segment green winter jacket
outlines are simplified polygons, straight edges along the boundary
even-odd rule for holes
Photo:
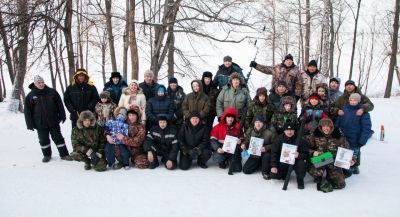
[[[86,153],[90,148],[97,152],[101,154],[104,154],[104,145],[106,141],[103,130],[99,125],[95,124],[94,126],[91,126],[87,128],[84,127],[80,128],[78,126],[73,128],[71,135],[71,141],[73,148],[74,152],[77,152]]]
[[[239,119],[240,124],[243,126],[247,108],[250,104],[250,96],[248,92],[245,88],[234,89],[231,85],[226,85],[222,90],[218,96],[217,100],[216,107],[217,116],[220,117],[225,109],[230,107],[235,109],[238,113]]]
[[[264,139],[264,143],[263,146],[266,150],[266,152],[270,152],[272,145],[273,142],[276,136],[277,135],[275,130],[271,127],[269,127],[267,128],[265,124],[260,130],[261,131],[258,131],[253,127],[247,130],[244,142],[241,144],[245,144],[247,149],[249,148],[249,144],[251,139],[251,137],[255,137]]]
[[[330,112],[331,114],[336,116],[337,115],[339,110],[343,109],[344,105],[349,104],[349,98],[351,94],[345,90],[342,96],[341,96],[331,105]],[[361,96],[361,104],[363,105],[360,107],[364,109],[364,112],[370,112],[374,109],[374,105],[372,102],[366,95],[362,94],[358,87],[355,87],[354,93],[359,93]]]
[[[248,129],[252,128],[255,120],[255,117],[258,115],[262,115],[264,118],[266,124],[268,124],[270,123],[273,112],[272,112],[270,107],[268,103],[264,104],[262,104],[256,99],[254,99],[250,104],[247,110],[247,112],[245,122],[245,128]]]

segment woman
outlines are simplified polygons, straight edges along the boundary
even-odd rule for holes
[[[132,109],[134,106],[138,106],[140,110],[140,114],[142,118],[142,123],[145,124],[146,120],[145,110],[146,106],[146,99],[141,88],[139,87],[138,82],[137,80],[132,80],[127,88],[122,89],[122,93],[118,106],[120,107],[124,107],[128,110]]]

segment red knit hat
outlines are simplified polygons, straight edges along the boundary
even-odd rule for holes
[[[310,95],[308,99],[308,100],[315,99],[319,101],[320,99],[321,101],[321,97],[316,93],[314,93]]]

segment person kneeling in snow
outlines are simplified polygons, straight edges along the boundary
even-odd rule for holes
[[[177,163],[178,145],[178,141],[176,137],[176,132],[175,128],[169,126],[167,122],[167,116],[158,116],[158,125],[154,126],[148,133],[144,143],[144,149],[147,154],[147,157],[150,162],[149,168],[153,169],[159,166],[158,156],[162,156],[161,160],[165,165],[166,168],[170,170],[175,169]]]
[[[188,170],[191,166],[193,160],[197,160],[197,164],[202,168],[207,168],[206,162],[208,161],[211,156],[211,151],[209,147],[209,130],[207,126],[201,122],[201,116],[199,112],[195,111],[190,113],[188,117],[186,118],[186,122],[181,128],[178,135],[179,141],[179,145],[181,150],[180,155],[179,168],[183,170]]]
[[[114,112],[114,118],[107,121],[105,125],[106,134],[107,142],[105,146],[105,151],[106,157],[108,164],[108,166],[114,169],[119,169],[123,167],[126,169],[130,169],[129,160],[129,152],[127,148],[118,137],[117,134],[121,134],[124,136],[128,136],[128,124],[125,122],[127,114],[127,110],[123,107],[117,107]],[[122,162],[115,163],[116,155],[116,150],[119,150]]]
[[[85,164],[85,170],[90,170],[92,164],[96,171],[106,171],[106,162],[104,152],[104,147],[105,139],[104,135],[103,130],[96,122],[94,114],[91,111],[87,110],[82,112],[81,112],[77,121],[77,126],[73,128],[71,136],[71,140],[74,151],[71,154],[74,160],[79,161],[83,161]]]
[[[345,148],[349,149],[349,146],[344,136],[338,127],[334,127],[332,120],[326,118],[319,121],[318,128],[314,132],[309,138],[309,152],[310,156],[318,156],[328,151],[332,153],[334,160],[336,157],[337,151],[339,147]],[[333,165],[333,163],[316,169],[314,165],[310,166],[309,172],[314,178],[314,179],[317,184],[317,189],[326,193],[332,191],[332,188],[337,189],[341,189],[345,187],[345,178],[342,169]],[[326,172],[326,179],[323,178],[325,170]],[[350,163],[354,165],[354,161]]]

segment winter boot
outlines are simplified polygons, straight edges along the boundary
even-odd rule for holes
[[[196,163],[198,164],[198,166],[204,169],[208,168],[208,166],[204,163],[200,162]]]
[[[154,160],[153,162],[150,162],[149,169],[154,169],[159,166],[159,165],[158,161]]]
[[[262,175],[263,179],[267,180],[271,180],[271,176],[266,172],[262,172]]]
[[[60,158],[63,160],[69,161],[73,161],[73,157],[71,155],[67,155]]]
[[[353,170],[353,174],[360,174],[360,171],[358,166],[355,166]]]
[[[50,161],[51,160],[51,156],[44,156],[42,160],[43,163],[46,163]]]
[[[305,188],[304,184],[304,180],[301,178],[297,178],[297,183],[298,189],[304,189]]]
[[[228,168],[227,167],[227,162],[225,161],[223,161],[219,163],[219,168],[224,169]]]
[[[85,162],[84,169],[86,170],[90,170],[91,168],[91,164],[87,162]]]
[[[121,163],[117,162],[119,163],[114,163],[112,166],[112,167],[114,170],[118,170],[122,168],[123,167],[122,163]]]
[[[317,184],[317,190],[321,191],[325,193],[331,192],[333,191],[333,187],[331,183],[325,179],[321,179],[323,180],[321,182]]]

